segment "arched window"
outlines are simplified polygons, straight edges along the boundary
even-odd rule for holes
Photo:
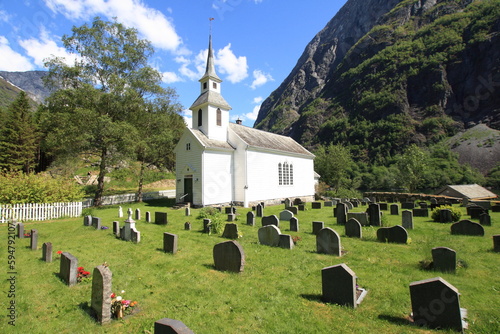
[[[278,175],[279,185],[282,185],[283,183],[282,166],[282,165],[280,162],[278,165]]]
[[[217,126],[221,126],[222,124],[222,120],[221,109],[219,108],[217,109],[216,118]]]
[[[204,82],[203,85],[203,89],[206,90],[207,88],[207,82]]]
[[[198,111],[198,126],[202,126],[202,111],[200,108]]]
[[[289,166],[287,162],[285,162],[283,166],[283,184],[285,185],[289,185]]]

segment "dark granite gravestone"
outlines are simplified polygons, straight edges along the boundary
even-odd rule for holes
[[[298,218],[294,217],[293,216],[290,220],[290,231],[298,232],[299,230],[299,222]]]
[[[159,320],[154,323],[154,334],[194,334],[194,332],[189,329],[184,323],[178,320],[171,319],[167,318],[164,318]]]
[[[388,209],[388,203],[378,203],[380,208],[380,210],[387,211]]]
[[[292,201],[288,198],[287,198],[283,201],[284,205],[285,210],[286,209],[292,205]]]
[[[318,253],[335,255],[336,256],[342,256],[341,247],[340,237],[337,232],[332,229],[328,227],[320,230],[316,236],[316,244]]]
[[[120,229],[119,222],[117,221],[113,221],[113,234],[114,232],[115,236],[120,237]]]
[[[254,226],[255,226],[255,216],[254,212],[250,211],[249,211],[246,216],[247,220],[246,221],[247,225]]]
[[[295,215],[297,215],[299,210],[298,211],[298,207],[294,206],[289,206],[291,207],[288,207],[285,209],[291,212]]]
[[[304,204],[298,204],[298,210],[301,211],[305,211],[306,209],[306,205]]]
[[[141,220],[141,212],[139,208],[138,207],[135,211],[135,220]]]
[[[312,209],[321,209],[322,207],[322,203],[320,202],[312,202],[311,205],[312,205]]]
[[[500,204],[496,204],[491,207],[492,212],[500,212]]]
[[[275,215],[270,215],[272,216],[268,216],[262,217],[262,226],[274,225],[278,227],[279,227],[279,220],[277,216]]]
[[[225,224],[225,227],[222,236],[223,238],[234,239],[238,239],[238,225],[233,223],[227,223],[229,224]]]
[[[433,269],[438,271],[445,272],[450,272],[454,273],[456,270],[456,252],[452,249],[445,247],[436,247],[431,250],[433,261]]]
[[[474,206],[469,206],[466,208],[468,216],[469,214],[471,218],[472,219],[479,219],[481,214],[486,213],[489,211],[481,207],[476,205],[472,205]]]
[[[456,288],[440,277],[428,279],[410,283],[410,293],[412,309],[412,313],[414,324],[431,328],[444,328],[451,329],[462,332],[467,326],[463,319],[462,312],[459,301],[459,293]]]
[[[361,223],[355,218],[351,218],[346,222],[345,227],[345,235],[349,237],[362,238],[362,227]]]
[[[369,224],[369,220],[368,213],[364,212],[348,212],[347,215],[347,220],[351,219],[352,218],[356,219],[362,226],[368,226]]]
[[[189,222],[185,222],[184,225],[184,230],[191,230],[191,223]]]
[[[203,232],[206,233],[210,233],[211,231],[211,220],[209,219],[203,219]]]
[[[408,240],[408,234],[405,228],[399,225],[397,225],[390,227],[383,227],[378,229],[376,233],[377,235],[377,240],[383,242],[396,243],[400,243],[405,244]]]
[[[96,230],[100,230],[101,228],[101,218],[97,217],[92,217],[92,225]]]
[[[225,207],[225,214],[236,214],[236,207],[230,206],[232,207]]]
[[[235,241],[231,240],[231,241],[222,242],[215,245],[213,249],[213,254],[214,262],[216,270],[223,271],[228,271],[237,273],[242,272],[245,264],[245,255],[242,247]]]
[[[163,248],[164,252],[169,253],[175,254],[177,253],[178,235],[165,232],[163,234]]]
[[[357,307],[356,275],[345,263],[324,268],[321,270],[322,281],[322,301],[355,308]]]
[[[343,225],[346,223],[347,219],[347,215],[348,211],[347,206],[345,203],[338,203],[335,209],[335,216],[337,220],[337,224],[339,225]]]
[[[293,217],[294,217],[294,215],[291,211],[287,210],[284,210],[279,213],[279,220],[288,221]]]
[[[381,214],[379,204],[375,203],[371,203],[368,207],[369,224],[372,226],[381,226]]]
[[[412,212],[414,217],[429,217],[429,210],[427,209],[419,208],[415,208],[411,210],[413,211]]]
[[[52,248],[52,244],[49,242],[47,242],[42,245],[42,260],[46,262],[52,262],[52,257],[53,253]]]
[[[30,246],[31,250],[37,250],[38,240],[38,231],[36,229],[32,229],[31,232],[31,237]]]
[[[325,207],[333,207],[334,203],[333,205],[333,201],[325,201],[324,204]]]
[[[78,261],[76,257],[71,254],[67,252],[62,252],[60,260],[60,270],[59,275],[62,280],[69,286],[73,286],[77,284],[77,273]]]
[[[92,224],[92,216],[88,215],[86,216],[84,216],[83,225],[86,226],[91,226]]]
[[[425,209],[429,208],[428,207],[428,203],[426,202],[419,202],[418,204],[420,208]]]
[[[16,228],[17,236],[15,236],[19,239],[23,239],[24,237],[24,224],[20,222],[16,223]]]
[[[413,229],[413,212],[409,210],[403,210],[402,213],[402,226],[406,229]]]
[[[493,250],[496,252],[500,252],[500,235],[493,235]]]
[[[168,216],[166,212],[155,212],[155,224],[157,224],[166,225],[168,222]]]
[[[320,230],[324,228],[324,222],[318,221],[313,221],[312,224],[312,233],[316,235]]]
[[[461,235],[480,236],[484,236],[484,230],[483,226],[478,223],[473,222],[469,220],[462,220],[460,221],[452,224],[451,227],[451,234],[456,235]]]
[[[390,207],[390,214],[393,215],[399,215],[399,208],[398,204],[391,204]]]
[[[415,206],[414,202],[402,202],[401,204],[401,208],[403,209],[407,209],[411,210],[415,208]]]
[[[147,223],[151,223],[151,213],[150,211],[146,211],[145,214],[145,220]]]
[[[491,216],[487,213],[482,213],[484,214],[480,214],[479,221],[480,219],[480,224],[484,226],[491,226]]]
[[[236,220],[236,215],[232,213],[231,213],[227,215],[227,220],[228,222],[232,222]]]
[[[100,324],[105,324],[111,322],[111,310],[112,278],[112,273],[107,266],[100,265],[94,268],[92,278],[91,303],[91,307],[96,316],[97,320]]]
[[[263,217],[264,213],[264,206],[262,204],[258,204],[256,207],[256,217]]]
[[[449,223],[453,221],[452,215],[452,211],[449,209],[442,209],[440,210],[439,211],[439,215],[440,223]]]
[[[268,226],[261,227],[258,231],[258,236],[259,242],[260,244],[269,246],[276,247],[279,245],[279,241],[281,232],[279,228],[277,226],[273,225],[266,225]]]
[[[288,249],[293,249],[294,245],[293,239],[292,239],[291,235],[284,234],[280,234],[279,237],[279,242],[278,247]]]

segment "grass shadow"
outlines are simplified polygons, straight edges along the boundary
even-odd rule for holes
[[[379,319],[387,321],[397,325],[405,325],[410,326],[408,325],[413,325],[413,321],[412,323],[408,318],[404,318],[391,315],[384,314],[380,314],[378,317]]]
[[[171,207],[175,206],[176,202],[176,199],[174,198],[160,198],[162,199],[158,199],[148,200],[143,202],[147,208],[147,206],[158,207]]]
[[[83,302],[79,304],[78,307],[91,318],[95,321],[97,322],[98,321],[97,316],[95,312],[91,307],[89,303],[90,302]]]
[[[202,265],[208,269],[215,270],[216,270],[216,268],[214,264],[204,264]]]
[[[322,295],[316,294],[301,294],[300,296],[305,299],[309,300],[310,301],[319,302],[323,302],[322,297]]]

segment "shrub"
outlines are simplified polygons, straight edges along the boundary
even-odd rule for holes
[[[431,217],[433,221],[438,222],[440,221],[440,210],[444,209],[448,209],[451,210],[453,222],[454,220],[455,222],[459,221],[461,217],[461,213],[459,209],[448,205],[445,206],[442,206],[434,208],[431,213]]]
[[[211,223],[209,224],[210,228],[210,233],[219,234],[223,232],[225,217],[217,208],[211,207],[206,207],[202,209],[201,209],[199,214],[197,218],[200,219],[210,219]]]

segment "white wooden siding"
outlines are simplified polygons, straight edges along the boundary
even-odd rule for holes
[[[190,131],[187,128],[175,148],[176,158],[176,201],[180,201],[181,197],[185,194],[184,189],[184,179],[186,175],[193,175],[193,203],[194,204],[201,205],[202,200],[201,193],[202,188],[201,186],[201,182],[195,182],[194,180],[197,179],[201,180],[202,176],[202,157],[203,147]],[[190,143],[190,150],[186,150],[186,144]]]
[[[203,187],[202,191],[203,195],[203,201],[202,205],[207,205],[232,202],[233,198],[233,171],[232,152],[205,150],[203,158]]]

